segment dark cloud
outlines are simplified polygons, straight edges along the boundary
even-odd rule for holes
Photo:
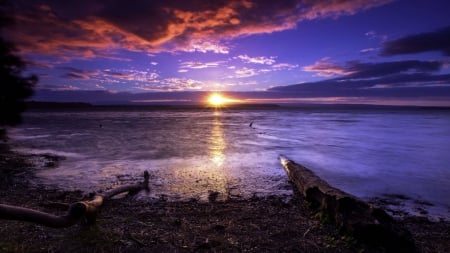
[[[355,62],[350,62],[343,68],[348,75],[340,77],[316,82],[312,82],[286,86],[275,87],[269,90],[277,92],[291,92],[296,94],[296,96],[307,97],[351,96],[377,96],[400,97],[429,96],[450,96],[450,74],[439,75],[432,73],[439,71],[443,65],[441,62],[431,61],[399,61],[397,62],[365,63]],[[334,70],[337,67],[333,65]]]
[[[415,73],[416,72],[420,73],[424,73],[432,72],[440,70],[443,64],[437,61],[426,61],[411,60],[407,61],[384,62],[378,63],[362,63],[357,61],[348,63],[345,69],[347,73],[351,73],[344,78],[371,78],[389,75],[405,72]]]
[[[300,21],[348,15],[391,2],[392,0],[365,1],[361,0],[338,0],[334,1],[292,0],[277,1],[267,0],[224,0],[210,1],[196,0],[190,1],[176,0],[128,1],[110,0],[89,0],[70,1],[48,0],[15,0],[17,27],[9,32],[10,37],[16,41],[24,53],[31,52],[70,57],[98,57],[108,49],[115,48],[156,53],[164,51],[212,51],[218,53],[228,53],[224,42],[233,38],[255,34],[270,33],[294,28]]]
[[[276,92],[278,96],[285,97],[300,97],[304,98],[325,97],[407,97],[411,98],[418,97],[450,97],[450,75],[443,76],[424,77],[417,79],[407,76],[396,76],[381,80],[359,81],[348,81],[344,83],[335,80],[331,80],[314,83],[306,83],[288,86],[281,86],[270,89],[269,92]],[[428,83],[418,84],[421,80]]]
[[[86,80],[90,80],[95,75],[99,73],[96,71],[91,70],[87,70],[79,69],[71,67],[65,67],[61,69],[67,72],[63,75],[64,78],[69,79]]]
[[[129,81],[133,81],[137,83],[143,83],[147,84],[156,82],[160,81],[156,79],[160,76],[157,73],[149,71],[138,71],[132,70],[122,71],[116,71],[108,69],[102,70],[94,70],[82,69],[71,67],[58,68],[66,73],[62,77],[66,79],[88,80],[101,82],[104,83],[117,83]]]
[[[68,73],[67,73],[62,77],[69,79],[87,80],[91,79],[88,77],[90,76],[79,74],[81,73],[70,72]]]
[[[450,56],[450,26],[432,32],[424,33],[408,36],[395,40],[385,42],[380,55],[387,56],[406,54],[423,53],[421,52],[436,51],[440,52],[446,56]]]
[[[432,72],[440,70],[443,64],[442,62],[434,61],[421,61],[415,60],[391,62],[371,63],[364,63],[357,61],[351,61],[344,65],[340,65],[336,63],[329,62],[329,58],[324,58],[311,65],[303,67],[303,71],[318,73],[319,76],[329,77],[338,76],[345,76],[345,78],[371,78],[405,72],[413,73],[416,72]]]
[[[405,61],[383,62],[371,63],[365,63],[357,61],[351,61],[344,65],[328,62],[329,58],[325,58],[309,66],[303,67],[303,71],[316,72],[320,76],[330,77],[337,76],[345,76],[344,79],[351,79],[372,78],[389,75],[402,73],[406,72],[411,73],[422,73],[438,71],[442,68],[443,64],[442,62],[434,61],[419,61],[415,60]]]

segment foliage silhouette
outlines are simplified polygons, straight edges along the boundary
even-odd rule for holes
[[[17,51],[13,44],[5,39],[4,32],[6,27],[13,25],[13,20],[11,14],[11,8],[7,1],[0,0],[0,81],[0,138],[6,138],[6,126],[15,126],[21,123],[22,121],[21,113],[25,110],[26,105],[25,100],[33,95],[33,89],[38,80],[38,78],[34,75],[25,76],[24,74],[26,66],[25,62],[17,55]]]

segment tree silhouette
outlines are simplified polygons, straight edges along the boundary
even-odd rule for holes
[[[6,127],[18,125],[22,122],[21,114],[25,109],[25,100],[33,94],[33,88],[38,80],[36,76],[32,75],[28,76],[24,76],[24,73],[26,65],[24,61],[17,55],[17,51],[12,43],[9,42],[4,39],[4,28],[13,24],[13,20],[9,14],[8,5],[6,1],[0,0],[0,81],[0,138],[6,138]]]

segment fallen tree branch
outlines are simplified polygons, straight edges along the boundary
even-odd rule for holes
[[[94,197],[92,200],[76,202],[70,206],[68,211],[64,216],[59,216],[31,209],[4,204],[0,204],[0,219],[17,220],[31,222],[54,228],[60,228],[72,226],[84,217],[88,223],[94,223],[98,213],[104,201],[109,199],[119,194],[126,192],[130,194],[134,194],[142,190],[149,191],[149,174],[146,170],[144,173],[144,181],[140,183],[130,185],[126,185],[116,188],[107,191]]]
[[[389,215],[383,210],[373,206],[349,194],[331,186],[309,169],[290,160],[280,155],[280,161],[282,165],[287,173],[290,180],[312,208],[318,210],[321,218],[334,222],[339,229],[351,235],[360,241],[377,246],[382,246],[389,252],[415,252],[415,244],[409,231],[399,224]]]

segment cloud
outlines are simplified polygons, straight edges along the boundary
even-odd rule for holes
[[[184,103],[190,101],[198,102],[203,100],[207,93],[199,91],[179,91],[163,92],[158,90],[147,92],[134,93],[126,92],[113,92],[105,90],[74,90],[68,89],[64,90],[40,89],[36,91],[33,100],[38,101],[70,102],[85,102],[97,104],[127,104],[131,102],[168,102],[172,104],[179,102]]]
[[[132,81],[135,82],[150,82],[154,81],[159,78],[159,74],[154,72],[148,71],[131,70],[115,71],[110,69],[100,70],[91,70],[81,69],[70,67],[63,67],[62,70],[67,72],[62,77],[66,79],[85,80],[91,80],[98,81],[104,83],[116,83]]]
[[[378,39],[382,41],[386,41],[387,37],[386,35],[381,35],[374,31],[368,31],[370,32],[366,32],[365,35],[366,36],[370,39]]]
[[[80,74],[78,73],[71,72],[67,73],[64,77],[68,79],[75,79],[88,80],[90,79],[89,76]]]
[[[281,63],[273,64],[271,58],[265,57],[249,57],[246,55],[239,55],[238,57],[234,57],[234,59],[240,59],[244,61],[251,62],[255,64],[262,65],[268,65],[263,68],[254,68],[244,67],[238,68],[235,66],[228,66],[227,68],[234,71],[234,75],[229,75],[225,78],[229,79],[233,79],[246,78],[259,75],[264,74],[271,72],[285,70],[290,70],[294,69],[298,67],[298,65],[287,63]],[[257,63],[253,61],[259,61]],[[236,82],[240,82],[237,79]]]
[[[115,71],[113,71],[108,69],[106,70],[101,71],[101,74],[97,76],[97,79],[106,82],[124,82],[128,81],[137,82],[147,83],[148,82],[152,82],[156,80],[160,77],[158,73],[149,71],[141,70],[124,70],[123,72]]]
[[[379,50],[379,48],[364,48],[366,49],[361,49],[360,52],[364,54],[365,53],[367,53]]]
[[[412,35],[404,37],[394,40],[388,41],[384,43],[382,48],[381,55],[385,56],[389,56],[407,54],[412,54],[425,52],[432,51],[437,51],[441,53],[446,56],[450,56],[450,26],[431,32],[424,33]]]
[[[345,77],[348,78],[357,79],[372,78],[376,78],[395,74],[399,74],[406,73],[404,74],[423,73],[436,72],[442,68],[443,64],[442,62],[434,61],[428,61],[409,60],[405,61],[384,62],[374,63],[363,63],[356,61],[349,62],[344,68],[350,74]]]
[[[398,75],[374,80],[352,80],[348,79],[342,80],[338,80],[334,79],[311,83],[305,83],[287,86],[280,86],[269,89],[271,91],[286,93],[294,97],[371,97],[375,96],[380,97],[445,97],[450,98],[450,75]]]
[[[255,69],[244,67],[240,69],[237,69],[235,72],[236,76],[232,76],[228,78],[245,78],[254,76],[258,75],[258,71]]]
[[[162,78],[158,73],[150,71],[140,70],[126,70],[118,71],[109,69],[99,70],[88,70],[69,67],[59,68],[66,72],[63,76],[64,79],[81,81],[92,81],[96,82],[96,89],[105,89],[105,87],[99,85],[98,83],[106,84],[121,83],[133,83],[133,89],[141,91],[178,91],[193,90],[197,91],[203,89],[206,85],[204,82],[197,80],[186,78],[177,78],[173,77],[169,78]],[[48,85],[40,87],[41,89],[60,90],[59,86]],[[68,87],[63,87],[62,90],[68,90]],[[195,68],[198,66],[192,66]]]
[[[329,1],[323,0],[305,0],[301,2],[303,2],[307,7],[302,10],[301,16],[306,19],[315,19],[327,17],[333,17],[335,18],[344,15],[352,15],[358,12],[366,10],[374,7],[383,5],[391,2],[394,0],[356,0],[352,1],[340,0]]]
[[[162,80],[156,80],[151,83],[146,83],[140,84],[135,86],[135,89],[143,91],[170,91],[168,92],[176,91],[197,90],[201,90],[205,84],[201,81],[192,79],[182,78],[167,78]]]
[[[302,70],[309,72],[313,72],[317,73],[318,76],[325,77],[331,77],[339,75],[346,75],[352,73],[337,64],[329,62],[330,58],[329,57],[325,57],[311,65],[303,67]]]
[[[48,62],[40,60],[29,60],[26,62],[28,67],[29,66],[30,66],[35,68],[49,70],[54,68],[55,67],[55,63]]]
[[[275,64],[271,66],[273,70],[277,71],[282,70],[291,70],[299,67],[298,66],[297,64],[283,63],[277,63],[279,64]]]
[[[261,56],[257,57],[249,57],[249,56],[245,54],[243,55],[239,55],[236,57],[233,58],[235,59],[239,59],[246,63],[261,64],[267,65],[271,65],[275,63],[275,57],[272,56],[270,57]]]
[[[63,77],[67,79],[84,80],[91,80],[94,76],[98,75],[99,72],[92,70],[85,70],[69,67],[62,68],[68,72],[63,76]]]
[[[113,57],[113,54],[108,54],[108,50],[112,48],[123,48],[128,50],[137,51],[151,49],[151,45],[144,40],[134,35],[120,29],[104,21],[97,18],[89,18],[85,20],[61,20],[55,13],[45,10],[39,9],[19,14],[16,18],[16,28],[7,33],[17,44],[22,53],[36,53],[70,59],[74,58]],[[113,58],[117,60],[129,60],[123,59]]]
[[[318,76],[325,77],[345,76],[344,79],[354,79],[377,78],[381,76],[404,73],[424,73],[438,71],[444,66],[444,63],[436,61],[421,61],[415,60],[390,62],[368,63],[364,63],[357,61],[350,61],[343,65],[330,62],[330,58],[326,57],[311,65],[303,67],[302,70],[309,72],[315,72]]]
[[[327,77],[340,76],[345,76],[346,79],[352,79],[377,78],[381,76],[403,73],[417,73],[432,72],[440,70],[443,66],[443,62],[433,61],[419,61],[415,60],[391,62],[369,63],[364,63],[357,61],[352,61],[348,62],[342,66],[338,64],[329,62],[329,58],[324,58],[312,65],[303,67],[303,70],[309,72],[317,72],[319,76]]]
[[[370,38],[372,38],[370,39],[376,38],[377,35],[375,31],[368,31],[370,32],[366,32],[365,35]]]
[[[81,90],[79,89],[81,88],[70,85],[53,85],[38,83],[39,90],[57,91],[74,91]]]
[[[180,65],[181,69],[200,69],[216,67],[221,66],[219,65],[225,62],[223,61],[207,62],[189,61],[187,62],[181,62]]]
[[[248,102],[259,103],[328,103],[335,104],[342,103],[403,105],[450,106],[449,99],[450,87],[445,87],[402,88],[392,89],[396,92],[386,92],[386,89],[381,89],[363,90],[356,92],[345,92],[345,90],[333,93],[282,91],[271,90],[267,91],[239,92],[226,92],[230,97],[241,98]],[[69,89],[62,89],[58,90],[38,89],[35,94],[32,100],[39,101],[72,102],[87,102],[97,104],[111,104],[112,102],[116,104],[126,104],[136,102],[182,104],[187,102],[192,103],[201,103],[208,92],[196,91],[176,91],[166,92],[158,90],[150,90],[147,92],[134,93],[124,92],[112,92],[105,90],[88,91],[86,90],[73,90]],[[334,104],[332,108],[337,108]]]
[[[159,0],[149,1],[139,0],[132,3],[116,0],[82,0],[69,2],[54,0],[19,0],[14,2],[15,7],[16,27],[8,31],[9,37],[15,41],[23,53],[36,53],[68,58],[105,57],[116,49],[124,49],[132,51],[143,51],[149,53],[184,51],[189,52],[209,52],[225,54],[229,52],[227,41],[244,36],[282,31],[295,28],[298,23],[305,20],[328,18],[334,18],[344,15],[351,15],[361,11],[391,2],[391,0],[339,0],[335,1],[297,0],[276,1],[268,0],[191,1]]]
[[[318,71],[328,71],[328,69],[338,69],[346,74],[342,76],[321,81],[304,83],[293,85],[273,87],[269,91],[286,92],[291,92],[297,96],[305,97],[350,96],[366,96],[393,97],[436,96],[445,96],[450,97],[450,74],[432,74],[442,69],[443,63],[435,61],[400,61],[392,62],[364,63],[353,61],[340,66],[336,65],[317,67]],[[321,64],[314,64],[319,66]]]
[[[204,53],[211,52],[218,54],[227,54],[229,53],[229,49],[227,46],[221,45],[220,44],[208,41],[192,41],[183,49],[179,49],[182,50],[189,52],[200,52]]]

